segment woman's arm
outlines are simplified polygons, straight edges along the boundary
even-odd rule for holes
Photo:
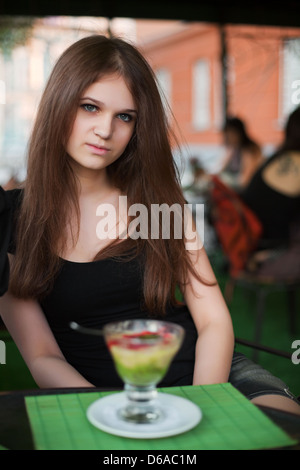
[[[39,304],[32,300],[23,300],[17,299],[7,292],[0,300],[0,314],[6,326],[17,346],[33,377],[39,387],[44,388],[77,387],[91,387],[94,386],[78,373],[65,359],[56,341]]]
[[[218,285],[208,286],[199,282],[195,277],[190,275],[188,284],[186,285],[183,293],[198,332],[198,339],[196,344],[194,373],[193,384],[195,385],[227,382],[231,365],[234,346],[234,335],[231,317],[222,294]],[[207,281],[212,282],[216,282],[214,274],[204,248],[190,252],[190,255],[196,270],[201,277]]]

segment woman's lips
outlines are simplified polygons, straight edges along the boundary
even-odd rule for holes
[[[92,151],[92,153],[99,155],[103,155],[109,152],[109,150],[108,148],[104,146],[100,146],[96,144],[86,143],[87,147]]]

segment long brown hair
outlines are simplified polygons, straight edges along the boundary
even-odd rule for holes
[[[16,297],[40,299],[50,291],[62,262],[59,256],[66,243],[66,229],[70,221],[70,214],[76,212],[79,226],[79,212],[76,179],[70,165],[70,159],[65,149],[74,121],[82,93],[102,76],[114,73],[120,74],[126,82],[136,103],[138,116],[134,133],[126,149],[119,159],[108,167],[107,172],[113,184],[127,195],[129,203],[142,203],[150,210],[151,204],[169,204],[178,203],[183,208],[185,203],[172,153],[170,141],[171,136],[153,71],[138,49],[121,39],[95,35],[80,40],[66,50],[57,62],[49,79],[41,100],[29,145],[27,176],[18,222],[15,259],[12,267],[10,289]],[[158,311],[163,313],[168,302],[176,303],[176,286],[185,281],[188,271],[193,271],[183,239],[149,238],[113,244],[96,255],[95,259],[119,254],[126,251],[130,243],[136,247],[135,253],[144,253],[144,302],[149,311]]]

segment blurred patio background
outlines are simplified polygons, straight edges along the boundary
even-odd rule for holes
[[[49,74],[57,58],[69,45],[82,37],[95,33],[119,35],[136,44],[148,59],[155,71],[165,99],[171,109],[177,124],[176,130],[184,163],[182,167],[182,184],[188,184],[191,177],[189,163],[190,158],[196,158],[207,172],[216,172],[223,153],[222,128],[226,114],[239,116],[246,124],[250,134],[262,147],[267,158],[281,140],[283,126],[288,115],[300,102],[300,28],[250,25],[219,25],[214,23],[120,18],[109,19],[101,17],[45,17],[41,18],[0,16],[0,183],[4,186],[11,177],[21,181],[26,175],[26,146],[39,99]]]

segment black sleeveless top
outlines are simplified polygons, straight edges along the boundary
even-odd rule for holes
[[[261,222],[263,227],[263,232],[262,239],[271,246],[286,245],[289,239],[291,222],[300,215],[300,196],[293,197],[283,194],[267,185],[263,179],[263,172],[266,167],[281,155],[277,154],[268,159],[259,169],[255,174],[246,189],[242,192],[241,196],[244,201],[253,211],[257,215]]]
[[[153,317],[143,309],[142,303],[143,263],[139,257],[128,260],[125,255],[118,258],[109,258],[92,262],[80,263],[63,260],[61,269],[54,283],[52,291],[40,303],[51,329],[67,361],[89,381],[97,387],[122,387],[123,385],[116,373],[109,353],[103,339],[99,337],[81,334],[70,329],[69,322],[75,321],[84,326],[98,328],[102,328],[106,323],[130,319],[151,318],[162,319],[180,324],[185,330],[185,338],[182,346],[160,386],[191,385],[193,376],[195,347],[197,333],[190,313],[185,305],[177,307],[169,305],[166,314],[162,317],[159,313]],[[1,240],[0,286],[2,295],[7,289],[8,279],[7,251],[14,251],[14,230],[13,215],[20,200],[20,191],[16,190],[5,192],[1,189],[0,196],[0,218]]]

